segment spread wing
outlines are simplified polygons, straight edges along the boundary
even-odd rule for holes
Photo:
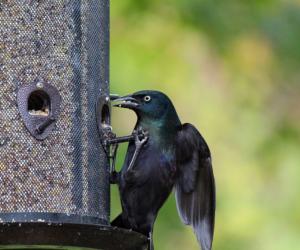
[[[185,224],[192,225],[197,238],[201,245],[202,250],[211,250],[214,230],[215,206],[215,186],[210,151],[204,139],[198,131],[193,125],[186,123],[188,124],[183,124],[181,131],[179,131],[176,140],[176,160],[179,173],[175,188],[175,192],[178,211],[182,220]]]

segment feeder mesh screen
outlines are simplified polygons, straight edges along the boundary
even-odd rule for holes
[[[108,37],[108,1],[46,0],[41,1],[23,0],[0,1],[0,182],[0,213],[31,212],[62,213],[97,217],[108,221],[109,206],[108,201],[109,190],[107,165],[106,158],[100,145],[95,118],[95,104],[98,95],[108,93],[108,57],[107,53]],[[50,84],[57,88],[62,98],[61,111],[53,132],[44,141],[38,141],[32,137],[25,127],[18,110],[17,101],[17,90],[21,86],[40,82]]]

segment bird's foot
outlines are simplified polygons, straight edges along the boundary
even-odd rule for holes
[[[102,142],[104,146],[105,147],[109,147],[110,145],[109,141],[116,138],[116,134],[113,132],[112,127],[112,126],[106,124],[105,127],[102,128]]]
[[[135,138],[135,142],[136,150],[139,150],[148,140],[148,134],[150,134],[146,131],[142,129],[140,129],[138,130],[133,132],[134,138]]]
[[[118,144],[115,144],[111,146],[111,151],[109,156],[110,170],[110,183],[113,184],[118,184],[119,182],[119,174],[116,170],[115,167],[116,161],[116,157],[118,148]]]
[[[116,171],[112,171],[110,174],[110,183],[113,184],[118,184],[119,182],[119,178],[120,174]]]

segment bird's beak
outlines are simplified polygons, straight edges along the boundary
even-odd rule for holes
[[[116,99],[113,101],[117,103],[112,106],[124,108],[133,109],[137,108],[139,105],[139,104],[138,100],[134,98],[130,95],[126,96],[124,96]]]

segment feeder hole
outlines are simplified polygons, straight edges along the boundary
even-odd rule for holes
[[[30,115],[37,116],[49,116],[50,110],[50,98],[48,94],[44,91],[40,90],[38,90],[31,93],[28,99],[28,111]]]
[[[106,104],[104,104],[101,111],[101,123],[102,127],[105,127],[103,128],[110,126],[109,123],[110,125],[110,113],[109,106]]]

